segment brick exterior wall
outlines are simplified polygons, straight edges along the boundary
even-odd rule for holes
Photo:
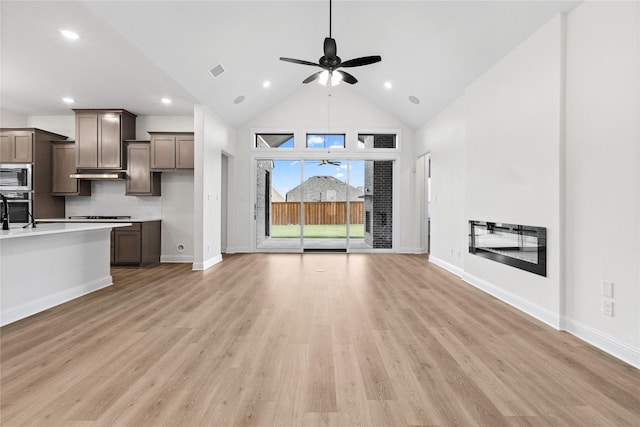
[[[367,245],[374,248],[388,249],[392,249],[393,191],[393,161],[367,161],[365,164],[365,189],[372,189],[372,196],[366,191],[364,207],[365,211],[365,217],[370,221],[369,224],[365,224],[365,229],[364,238]]]

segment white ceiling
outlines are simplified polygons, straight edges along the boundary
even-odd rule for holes
[[[0,4],[1,22],[0,104],[1,108],[29,115],[69,114],[71,108],[124,108],[140,115],[191,115],[195,104],[202,103],[236,127],[282,101],[301,87],[303,79],[317,70],[313,67],[282,62],[277,59],[282,55],[316,62],[321,55],[323,39],[328,35],[329,18],[328,1],[90,1],[85,2],[51,1],[39,2],[2,0]],[[349,1],[335,0],[333,6],[333,34],[342,60],[369,55],[382,55],[382,63],[348,70],[360,80],[352,89],[413,128],[421,126],[461,94],[467,85],[558,12],[569,11],[579,3],[574,1]],[[80,40],[70,41],[58,34],[60,28],[69,28],[80,34]],[[215,80],[208,71],[220,62],[226,71]],[[74,98],[77,102],[70,107],[60,100],[64,95]],[[168,106],[160,103],[161,97],[170,97],[174,102]],[[409,102],[409,95],[421,100],[418,105]],[[242,95],[245,101],[235,105],[233,100]],[[268,89],[261,87],[264,80],[272,81]],[[385,80],[393,84],[392,89],[384,89]]]

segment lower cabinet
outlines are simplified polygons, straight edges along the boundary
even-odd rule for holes
[[[133,265],[142,266],[160,262],[161,238],[161,221],[148,221],[146,222],[137,222],[127,227],[120,227],[112,229],[111,242],[111,263],[115,265]]]

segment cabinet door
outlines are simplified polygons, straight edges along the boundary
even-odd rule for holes
[[[98,168],[98,163],[97,153],[98,149],[98,115],[94,113],[84,113],[80,114],[76,114],[76,164],[77,168]]]
[[[139,264],[141,260],[141,242],[140,238],[141,234],[140,231],[123,231],[117,230],[113,233],[115,238],[114,245],[115,252],[114,257],[114,263],[134,263]]]
[[[14,132],[13,148],[13,161],[20,163],[31,163],[33,160],[33,132]]]
[[[176,167],[175,148],[175,136],[159,136],[153,136],[151,140],[151,169],[173,169]]]
[[[0,163],[7,163],[11,162],[13,157],[12,150],[12,145],[13,135],[10,133],[2,133],[0,136]]]
[[[176,136],[176,169],[194,169],[194,139],[193,135],[186,135],[184,136]]]
[[[150,148],[148,144],[144,144],[130,143],[127,148],[128,170],[126,184],[126,194],[149,194],[152,192],[151,183],[150,160]]]
[[[69,177],[70,174],[75,173],[76,169],[75,164],[76,159],[75,152],[75,144],[54,144],[52,148],[52,164],[53,168],[52,191],[54,194],[67,193],[74,194],[78,192],[78,180]]]
[[[122,167],[121,156],[121,118],[119,114],[111,113],[100,113],[98,117],[98,168],[104,168],[117,169]]]
[[[5,163],[29,163],[33,162],[33,133],[28,131],[14,131],[12,132],[7,132],[0,135],[0,162]]]

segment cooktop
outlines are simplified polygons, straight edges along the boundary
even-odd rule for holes
[[[97,215],[95,216],[69,216],[68,219],[91,219],[106,220],[127,219],[131,219],[131,216],[101,216]]]

